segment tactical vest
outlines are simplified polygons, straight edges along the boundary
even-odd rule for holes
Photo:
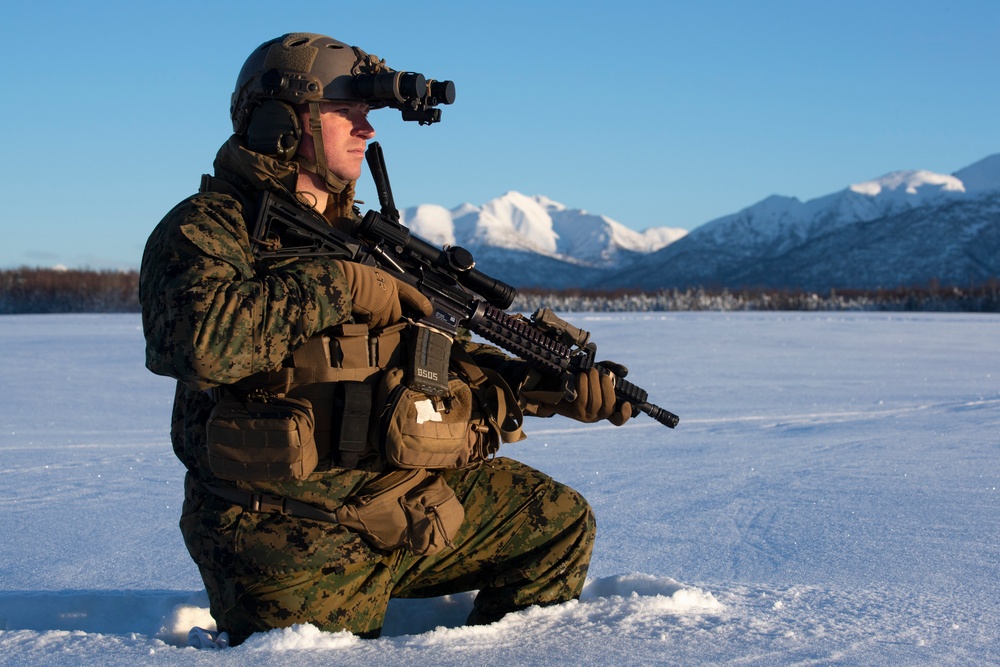
[[[224,390],[208,425],[209,462],[218,477],[232,481],[271,482],[301,479],[333,467],[363,469],[382,472],[332,511],[289,496],[262,493],[242,487],[204,483],[205,490],[254,512],[276,512],[297,517],[340,524],[356,531],[378,549],[405,548],[418,555],[430,555],[452,546],[466,512],[454,492],[434,469],[460,467],[493,455],[501,441],[520,440],[520,412],[506,383],[489,369],[479,369],[461,347],[454,346],[447,394],[433,398],[402,383],[411,324],[402,323],[373,332],[366,325],[342,324],[326,335],[315,336],[289,356],[281,369],[253,375]],[[314,456],[306,466],[301,445],[314,445]],[[308,432],[308,437],[290,437],[281,424],[289,424],[298,435]]]
[[[374,332],[362,324],[343,324],[322,335],[315,336],[291,354],[278,370],[258,373],[216,392],[217,408],[209,422],[209,450],[214,472],[225,479],[275,481],[290,477],[298,478],[334,467],[379,470],[387,467],[444,469],[457,468],[491,457],[502,443],[522,440],[522,410],[505,380],[494,371],[479,367],[460,345],[452,345],[447,394],[432,397],[406,384],[407,356],[412,353],[414,327],[405,321]],[[304,465],[301,448],[314,448],[306,456]]]

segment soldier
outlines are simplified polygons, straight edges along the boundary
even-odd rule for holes
[[[479,589],[468,623],[484,625],[527,606],[555,604],[579,597],[588,567],[596,525],[590,508],[579,493],[514,460],[492,457],[501,443],[521,439],[521,415],[559,413],[587,422],[608,419],[619,425],[632,416],[629,403],[616,404],[610,380],[593,370],[576,377],[578,398],[570,403],[545,387],[525,364],[489,346],[452,340],[448,396],[430,398],[407,386],[406,370],[420,316],[429,314],[429,302],[415,289],[370,266],[324,257],[259,258],[251,232],[265,192],[347,231],[360,215],[352,199],[367,142],[376,134],[367,117],[370,109],[400,105],[398,89],[374,90],[371,82],[399,81],[399,73],[358,48],[321,35],[296,32],[265,43],[248,58],[238,78],[231,106],[234,134],[217,153],[214,176],[204,176],[201,191],[176,205],[153,230],[143,254],[140,287],[148,369],[177,379],[171,434],[174,451],[187,468],[180,530],[207,588],[213,617],[235,645],[257,632],[306,622],[328,631],[348,630],[364,637],[378,637],[389,598],[435,596]]]

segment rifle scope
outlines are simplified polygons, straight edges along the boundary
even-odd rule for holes
[[[356,235],[369,242],[377,244],[386,243],[404,252],[414,255],[431,266],[444,269],[461,285],[482,297],[488,303],[502,310],[509,308],[516,294],[515,288],[474,268],[475,263],[472,254],[466,249],[456,246],[441,249],[414,235],[404,226],[387,218],[374,210],[369,210],[356,229]]]

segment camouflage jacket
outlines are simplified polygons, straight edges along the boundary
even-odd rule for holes
[[[215,192],[192,195],[173,208],[154,229],[144,251],[140,276],[140,297],[146,346],[146,365],[152,372],[178,379],[172,421],[171,438],[175,453],[196,478],[212,482],[205,445],[205,426],[214,403],[202,390],[232,384],[253,374],[278,368],[286,357],[313,336],[350,318],[350,294],[345,278],[332,259],[314,258],[266,263],[254,259],[241,199]],[[215,175],[238,188],[252,202],[263,188],[291,197],[297,177],[297,166],[248,151],[235,136],[222,146],[215,161]],[[517,363],[490,346],[469,345],[479,364],[492,367],[503,375],[524,373]]]

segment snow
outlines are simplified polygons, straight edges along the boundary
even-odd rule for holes
[[[425,204],[403,211],[400,221],[416,234],[425,240],[439,246],[456,245],[455,231],[451,213],[444,207],[432,204]]]
[[[803,202],[794,197],[772,195],[735,213],[712,220],[692,231],[691,239],[704,239],[730,253],[735,252],[748,257],[776,257],[810,239],[822,236],[854,223],[871,221],[900,214],[919,207],[973,199],[1000,188],[1000,154],[990,156],[951,175],[941,174],[926,170],[901,170],[849,186],[842,190]]]
[[[553,230],[551,220],[544,206],[533,198],[511,190],[502,197],[487,202],[481,209],[477,226],[477,241],[500,247],[519,248],[529,248],[548,255],[556,253],[557,235]]]
[[[651,227],[644,230],[641,234],[645,240],[645,246],[651,253],[662,248],[687,235],[688,231],[684,229],[664,227]]]
[[[954,192],[965,193],[965,188],[961,180],[954,176],[939,174],[925,170],[906,170],[890,173],[879,178],[850,186],[850,190],[873,197],[890,195],[890,193],[896,193],[900,195],[923,195],[928,192],[934,195],[940,192]]]
[[[641,415],[620,429],[556,419],[530,422],[529,439],[504,451],[582,490],[596,511],[599,532],[588,583],[581,601],[515,613],[488,627],[462,628],[472,596],[392,601],[382,639],[364,640],[303,625],[256,635],[240,647],[216,651],[184,647],[187,629],[211,626],[201,582],[177,531],[182,472],[167,440],[173,383],[145,372],[138,315],[0,316],[0,358],[6,383],[0,410],[0,529],[0,665],[494,665],[744,665],[993,665],[1000,662],[1000,524],[1000,355],[996,355],[1000,316],[932,314],[704,313],[574,314],[568,320],[591,331],[603,354],[633,367],[629,378],[649,390],[652,400],[682,416],[673,432]]]

